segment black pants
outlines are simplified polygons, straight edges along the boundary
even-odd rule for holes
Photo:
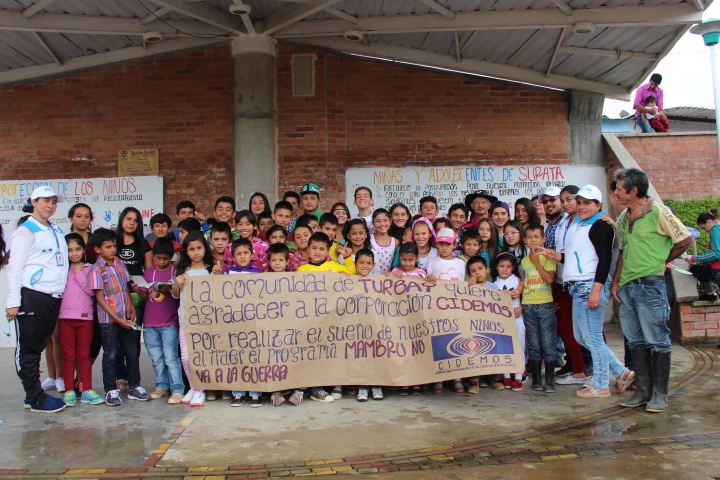
[[[17,345],[16,343],[15,365],[18,376],[22,382],[26,397],[30,401],[33,408],[40,408],[45,401],[46,395],[41,387],[40,374],[40,368],[41,354],[50,341],[57,324],[61,302],[61,298],[54,298],[50,295],[25,288],[21,288],[21,304],[15,322]]]
[[[116,389],[116,362],[118,358],[117,345],[122,344],[127,354],[127,380],[131,389],[140,385],[140,378],[139,363],[135,339],[135,333],[139,333],[134,330],[126,329],[115,323],[109,323],[107,324],[100,324],[103,351],[102,364],[103,382],[105,393]]]

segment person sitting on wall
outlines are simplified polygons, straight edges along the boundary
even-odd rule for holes
[[[648,124],[657,132],[670,132],[670,126],[667,117],[663,114],[661,114],[657,105],[657,100],[653,95],[647,97],[645,101],[646,112],[641,114],[643,121]],[[650,113],[651,110],[655,113]]]
[[[636,91],[634,103],[635,115],[638,126],[643,133],[653,133],[652,127],[644,120],[643,115],[649,113],[652,115],[656,114],[664,116],[663,107],[663,91],[659,86],[662,80],[662,76],[657,73],[652,74],[648,83],[639,87]],[[651,109],[646,106],[647,100],[652,95],[656,100],[657,112]]]

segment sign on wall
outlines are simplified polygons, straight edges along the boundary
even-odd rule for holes
[[[358,186],[366,186],[371,188],[375,204],[373,208],[388,208],[395,203],[402,203],[408,206],[413,214],[418,213],[419,201],[422,197],[431,195],[437,198],[439,211],[446,212],[453,203],[463,203],[466,195],[477,190],[486,190],[500,199],[509,203],[512,209],[516,200],[523,197],[529,198],[550,186],[562,186],[572,184],[580,187],[587,184],[593,184],[605,192],[606,176],[604,167],[587,167],[563,165],[541,165],[529,164],[512,166],[465,166],[378,168],[351,168],[346,171],[346,181],[347,203],[353,212],[354,192]]]
[[[369,385],[408,386],[482,375],[522,371],[520,347],[512,303],[508,294],[467,283],[442,281],[431,283],[408,277],[401,279],[376,275],[367,277],[349,276],[326,272],[309,273],[189,277],[183,288],[184,322],[194,388],[229,390],[271,391],[327,385]]]
[[[146,148],[142,149],[118,150],[118,176],[132,176],[155,175],[159,175],[159,149],[155,148]]]

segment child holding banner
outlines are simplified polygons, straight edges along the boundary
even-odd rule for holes
[[[430,219],[424,217],[420,217],[413,222],[411,233],[410,241],[416,244],[418,248],[418,265],[420,269],[425,269],[429,259],[437,256],[437,249],[431,245],[435,242],[435,233]]]
[[[371,250],[361,249],[355,254],[355,259],[358,275],[362,277],[366,277],[372,273],[376,267],[374,254]],[[360,402],[366,402],[368,399],[368,394],[370,390],[374,400],[382,400],[384,396],[381,386],[359,386],[357,389],[357,400]],[[333,389],[332,396],[338,399],[342,397],[342,387],[337,386]],[[349,395],[352,388],[348,388]]]
[[[176,266],[176,274],[175,281],[171,292],[173,297],[180,300],[179,340],[181,353],[181,361],[190,385],[190,389],[180,402],[192,406],[202,406],[206,400],[205,390],[194,389],[192,375],[190,370],[187,344],[184,325],[184,301],[181,297],[182,288],[188,276],[197,276],[210,275],[213,267],[213,256],[203,234],[199,230],[188,233],[184,238],[178,262]]]
[[[512,391],[521,391],[523,386],[522,379],[526,361],[525,358],[526,335],[521,303],[520,299],[523,291],[523,284],[517,276],[517,261],[514,255],[508,252],[502,252],[496,257],[495,266],[498,276],[495,282],[499,290],[505,292],[511,296],[517,325],[521,356],[520,372],[514,374],[514,380],[512,380],[510,374],[504,374],[504,385],[506,389],[512,389]]]

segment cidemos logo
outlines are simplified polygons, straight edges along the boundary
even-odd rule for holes
[[[463,357],[476,357],[484,355],[514,354],[512,336],[500,334],[481,334],[465,335],[457,333],[432,336],[432,343],[433,357],[434,361],[440,361]]]

